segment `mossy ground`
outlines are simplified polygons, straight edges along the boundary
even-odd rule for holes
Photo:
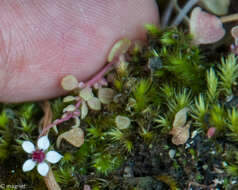
[[[162,31],[148,25],[148,44],[141,47],[135,46],[125,54],[126,62],[121,62],[118,67],[106,76],[109,82],[109,87],[116,91],[117,97],[110,105],[104,105],[101,111],[90,111],[86,118],[82,120],[80,127],[85,131],[85,143],[79,148],[75,148],[64,140],[57,151],[64,156],[60,163],[52,166],[55,177],[62,189],[82,189],[84,184],[89,184],[93,190],[101,189],[110,190],[122,189],[129,190],[188,189],[188,186],[192,189],[237,189],[238,171],[238,122],[237,99],[237,79],[238,75],[237,60],[234,55],[230,55],[225,51],[218,55],[215,50],[207,47],[199,48],[193,45],[190,36],[176,29],[167,29]],[[38,175],[36,170],[26,173],[22,173],[22,164],[27,158],[21,147],[21,142],[27,139],[35,142],[39,134],[38,124],[43,116],[43,112],[39,103],[34,102],[16,105],[2,104],[0,118],[0,184],[26,184],[27,189],[46,189],[43,178]],[[185,144],[177,146],[172,143],[169,132],[172,128],[173,121],[176,113],[185,107],[189,107],[188,120],[192,122],[190,129],[190,137]],[[66,104],[59,98],[50,101],[54,119],[59,118]],[[132,122],[127,129],[118,129],[114,121],[117,115],[127,116]],[[73,124],[71,120],[58,126],[59,133],[69,130]],[[48,136],[54,148],[57,136],[52,129]],[[207,132],[210,127],[216,127],[215,135],[211,138],[207,138]]]

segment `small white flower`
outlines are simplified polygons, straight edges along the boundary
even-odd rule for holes
[[[49,148],[50,144],[49,140],[47,136],[43,136],[39,138],[37,142],[37,147],[36,149],[33,143],[29,141],[25,141],[22,143],[22,147],[24,150],[26,152],[30,154],[31,154],[31,159],[26,160],[24,163],[22,168],[24,172],[31,171],[37,164],[37,169],[40,175],[45,176],[47,175],[49,170],[49,165],[44,161],[48,161],[50,163],[54,164],[58,162],[62,157],[62,155],[61,155],[55,151],[52,151],[44,152]]]

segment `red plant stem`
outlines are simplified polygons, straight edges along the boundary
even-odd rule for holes
[[[106,73],[110,67],[111,66],[112,66],[114,62],[111,62],[109,63],[98,73],[93,78],[86,82],[86,86],[90,87],[100,80]],[[56,119],[53,123],[44,128],[39,136],[43,136],[45,133],[47,131],[53,127],[61,123],[69,120],[70,119],[74,116],[74,112],[69,112],[66,116],[60,119]],[[76,108],[77,109],[80,105],[82,101],[81,99],[79,100],[78,101],[75,106]]]
[[[80,106],[81,102],[81,99],[80,99],[75,106],[76,108],[76,109]]]
[[[90,80],[86,82],[86,84],[89,88],[90,87],[97,82],[103,77],[110,67],[114,62],[111,62],[107,64],[97,75]]]
[[[64,117],[60,119],[56,119],[53,123],[44,128],[41,133],[40,136],[43,136],[46,132],[47,131],[51,128],[59,124],[72,118],[74,114],[72,113],[74,112],[71,112],[69,113]]]

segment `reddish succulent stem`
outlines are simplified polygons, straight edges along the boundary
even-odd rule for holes
[[[97,82],[103,77],[110,67],[114,62],[111,62],[107,64],[97,75],[87,82],[86,83],[87,86],[91,87],[93,85]]]
[[[106,73],[112,65],[115,62],[111,62],[109,63],[98,73],[93,78],[86,82],[86,86],[90,87],[100,80]],[[75,115],[74,112],[69,112],[66,116],[60,119],[56,119],[53,123],[44,128],[41,133],[40,136],[43,136],[46,132],[47,131],[51,128],[59,124],[69,120],[70,119]],[[76,108],[77,109],[80,105],[82,101],[80,100],[82,99],[79,99],[75,106]]]
[[[76,109],[80,106],[81,102],[81,99],[80,99],[75,106],[76,108]]]
[[[60,119],[56,119],[53,123],[44,128],[43,129],[40,135],[41,136],[42,136],[51,128],[59,124],[68,120],[72,118],[74,114],[71,112],[69,113],[64,117]]]

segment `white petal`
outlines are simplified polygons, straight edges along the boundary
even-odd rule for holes
[[[50,144],[49,140],[47,136],[43,136],[39,138],[37,142],[37,145],[39,149],[43,149],[44,150],[48,149]]]
[[[57,152],[55,151],[50,151],[48,152],[47,152],[46,156],[46,160],[51,163],[53,163],[53,164],[58,162],[63,156]]]
[[[40,175],[42,176],[46,176],[47,175],[49,171],[49,167],[47,163],[43,162],[41,163],[39,163],[37,167],[37,169]]]
[[[36,163],[37,162],[35,162],[31,159],[29,159],[25,161],[22,168],[23,171],[26,172],[31,170],[35,167]]]
[[[35,147],[33,143],[29,141],[25,141],[22,143],[22,147],[24,151],[28,153],[32,153],[35,149]]]

